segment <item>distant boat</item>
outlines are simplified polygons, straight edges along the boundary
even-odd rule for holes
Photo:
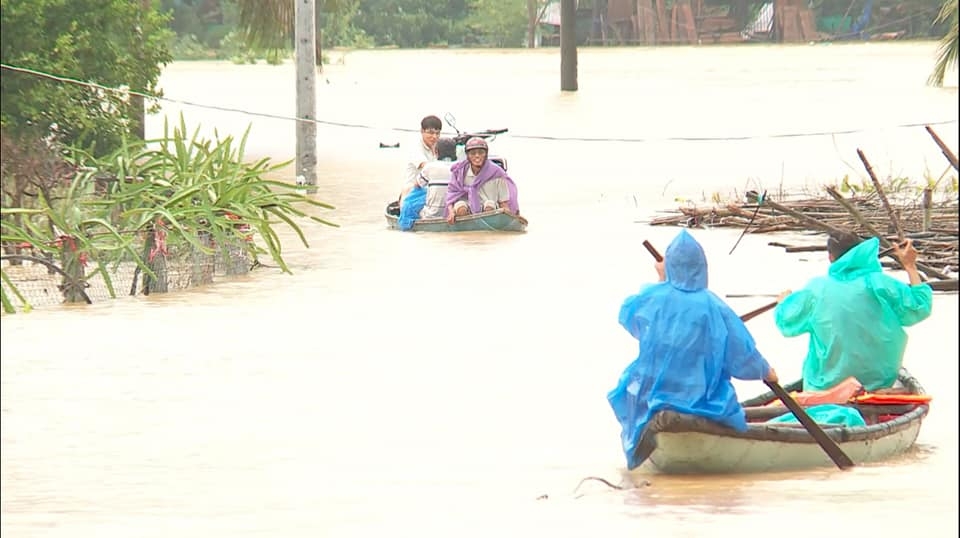
[[[528,221],[523,217],[503,209],[457,217],[452,225],[447,223],[445,218],[417,218],[409,231],[419,232],[463,232],[484,231],[525,232]],[[494,139],[499,135],[507,132],[507,128],[472,132],[462,132],[456,128],[456,121],[452,114],[447,113],[444,120],[457,131],[456,137],[445,137],[438,140],[438,149],[440,161],[448,162],[452,166],[454,160],[466,158],[461,149],[470,138],[479,137],[485,140]],[[390,229],[400,230],[399,222],[400,210],[399,201],[389,202],[385,209],[385,218]],[[488,159],[507,171],[507,159],[502,156],[491,154]],[[445,180],[438,185],[447,185]]]
[[[417,219],[410,231],[433,232],[501,231],[506,232],[525,232],[528,223],[526,219],[519,215],[515,215],[504,209],[497,210],[457,217],[453,225],[448,224],[445,218],[433,218]],[[392,202],[385,208],[385,217],[389,228],[399,230],[398,218],[399,214],[399,206],[397,202]]]
[[[743,402],[748,422],[748,431],[739,432],[703,418],[670,411],[662,411],[653,415],[636,450],[649,453],[643,464],[630,473],[689,474],[717,474],[789,471],[832,466],[833,462],[803,426],[797,423],[766,423],[770,418],[790,412],[783,406],[768,406],[778,399],[770,392]],[[902,369],[898,378],[910,394],[899,397],[905,403],[898,403],[898,395],[882,397],[890,402],[884,405],[862,403],[848,404],[857,408],[867,422],[866,426],[854,427],[822,425],[824,430],[855,463],[879,462],[903,454],[914,444],[924,418],[929,410],[929,403],[910,401],[924,394],[921,386],[906,370]],[[801,390],[799,381],[783,387],[788,391]]]

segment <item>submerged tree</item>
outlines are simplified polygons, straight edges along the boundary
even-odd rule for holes
[[[947,71],[957,66],[958,58],[958,0],[946,0],[943,5],[936,19],[935,24],[948,21],[949,27],[947,32],[940,42],[937,53],[937,58],[934,70],[929,79],[929,83],[938,86],[942,86]]]

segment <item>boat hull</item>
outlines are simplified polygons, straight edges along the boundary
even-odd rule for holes
[[[833,466],[833,462],[803,427],[798,424],[750,423],[746,432],[739,432],[704,419],[669,411],[655,414],[646,431],[640,445],[650,452],[643,464],[631,472],[645,474],[728,474],[791,471]],[[913,446],[929,408],[928,404],[918,404],[892,420],[860,427],[823,426],[824,430],[856,464],[882,461],[901,455]],[[922,387],[905,371],[901,371],[901,381],[913,394],[922,394]],[[748,409],[770,403],[773,399],[771,393],[741,403]],[[794,383],[787,390],[794,390],[800,383]]]
[[[658,447],[638,470],[660,474],[731,474],[792,471],[834,466],[832,461],[817,443],[791,443],[720,436],[696,432],[675,433],[664,432],[657,435]],[[851,441],[838,443],[842,450],[857,464],[882,461],[895,457],[907,451],[914,443],[919,433],[921,423],[916,421],[904,429],[874,440]]]
[[[417,219],[409,231],[420,232],[463,232],[486,231],[515,232],[525,232],[527,224],[526,219],[502,209],[498,210],[460,217],[455,220],[454,224],[449,224],[442,218]],[[390,213],[389,210],[384,214],[389,228],[399,230],[398,217]]]

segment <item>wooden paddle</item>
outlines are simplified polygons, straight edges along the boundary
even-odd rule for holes
[[[656,249],[648,240],[644,240],[643,245],[653,257],[657,262],[662,262],[663,258],[659,252]]]
[[[752,311],[740,316],[740,319],[745,322],[750,320],[757,316],[774,308],[779,304],[775,301]]]
[[[794,415],[830,458],[841,470],[854,466],[853,462],[843,451],[835,441],[828,436],[825,432],[789,394],[776,382],[764,380],[764,382]],[[745,322],[777,306],[778,302],[773,302],[741,316],[741,320]],[[645,240],[642,244],[659,263],[663,258],[649,242]]]
[[[794,415],[832,460],[840,469],[846,469],[854,466],[854,462],[846,455],[836,442],[827,435],[824,431],[807,413],[778,383],[764,380],[764,382]]]

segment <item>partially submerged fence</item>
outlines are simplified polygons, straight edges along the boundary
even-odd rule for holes
[[[132,259],[108,266],[106,278],[99,269],[94,270],[83,255],[73,257],[68,241],[64,241],[64,253],[58,258],[37,252],[27,246],[5,249],[16,252],[0,256],[0,265],[3,271],[2,290],[17,311],[46,307],[72,302],[90,304],[120,297],[179,291],[212,283],[221,278],[245,274],[257,265],[240,242],[217,246],[208,238],[203,241],[211,250],[204,251],[189,244],[168,247],[154,242],[154,238],[145,237],[138,250],[144,253],[142,261],[154,274],[146,273],[136,261]]]

